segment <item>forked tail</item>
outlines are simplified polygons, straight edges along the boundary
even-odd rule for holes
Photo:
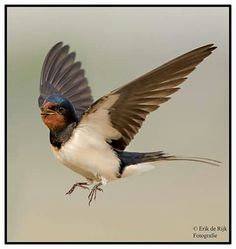
[[[118,177],[125,177],[136,174],[139,174],[143,172],[148,171],[154,168],[156,167],[152,164],[148,164],[151,162],[164,161],[183,161],[198,162],[211,165],[214,166],[220,166],[221,162],[217,160],[207,158],[197,157],[187,157],[168,155],[163,152],[164,151],[153,152],[143,153],[131,152],[127,152],[121,151],[123,152],[117,152],[117,154],[120,160],[120,171],[119,169]]]
[[[149,165],[146,164],[150,162],[163,161],[183,161],[198,162],[208,164],[214,166],[220,166],[221,162],[217,160],[207,158],[197,157],[187,157],[168,155],[162,151],[143,153],[131,152],[121,151],[123,152],[116,151],[118,158],[119,156],[120,163],[120,167],[118,175],[121,176],[125,176],[122,174],[128,175],[133,174],[133,172],[142,172],[150,169],[154,167],[155,166]]]
[[[188,157],[172,156],[168,156],[163,160],[176,161],[191,161],[203,163],[208,164],[215,166],[220,166],[221,162],[213,159],[197,157]]]
[[[143,163],[145,162],[164,161],[190,161],[203,163],[208,164],[215,166],[220,166],[221,162],[217,160],[207,158],[197,157],[186,157],[178,156],[168,155],[161,151],[157,151],[159,152],[142,153],[143,155],[142,161]]]

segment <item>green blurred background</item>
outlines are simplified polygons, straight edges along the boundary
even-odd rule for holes
[[[223,225],[228,226],[228,108],[229,89],[228,60],[228,8],[167,7],[143,8],[112,8],[80,7],[74,8],[12,7],[7,9],[7,70],[8,110],[7,114],[8,132],[8,241],[190,241],[228,241],[228,232],[218,233],[217,239],[202,240],[193,238],[193,227],[200,225],[214,226]],[[156,169],[142,175],[120,180],[105,186],[103,193],[99,193],[97,201],[89,208],[87,204],[87,191],[77,190],[70,196],[64,196],[74,182],[83,179],[56,161],[50,149],[48,130],[41,121],[37,103],[40,73],[44,58],[49,49],[58,41],[63,41],[71,46],[72,50],[77,52],[77,59],[82,61],[95,99],[185,52],[208,43],[215,43],[218,47],[210,57],[200,64],[170,101],[148,117],[143,127],[127,149],[131,151],[150,151],[161,150],[176,155],[199,156],[217,159],[223,162],[220,168],[202,164],[186,162],[159,162]]]

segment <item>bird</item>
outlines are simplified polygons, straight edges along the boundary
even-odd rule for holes
[[[147,171],[155,167],[151,162],[170,161],[183,161],[198,162],[218,166],[221,162],[213,159],[197,157],[185,157],[170,155],[162,151],[146,152],[130,152],[124,150],[138,132],[149,113],[155,111],[162,104],[169,100],[171,95],[180,89],[180,85],[186,80],[188,75],[207,57],[217,48],[212,43],[195,49],[176,58],[124,85],[114,90],[95,101],[94,100],[81,62],[75,60],[76,53],[69,51],[70,47],[58,41],[48,52],[43,63],[40,79],[40,94],[38,100],[42,121],[49,129],[50,144],[53,152],[57,159],[63,164],[86,179],[84,181],[75,183],[66,194],[70,195],[78,187],[89,190],[88,201],[89,206],[96,199],[97,193],[103,191],[103,186],[112,181]]]

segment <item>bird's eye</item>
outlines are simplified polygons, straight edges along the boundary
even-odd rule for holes
[[[59,111],[62,112],[66,111],[65,110],[65,108],[61,107],[59,107]]]
[[[54,106],[52,106],[48,109],[55,111],[56,109],[56,107]]]

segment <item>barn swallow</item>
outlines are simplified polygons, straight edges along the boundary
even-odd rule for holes
[[[69,46],[59,42],[51,48],[44,61],[41,74],[40,85],[40,95],[38,99],[38,103],[41,110],[41,116],[44,123],[50,130],[50,141],[53,153],[60,162],[85,178],[86,182],[76,182],[66,194],[71,194],[77,186],[88,190],[90,184],[95,183],[88,196],[89,204],[96,199],[97,191],[103,191],[101,186],[111,181],[125,177],[148,170],[154,167],[150,162],[163,161],[173,161],[178,160],[199,162],[213,165],[217,165],[221,162],[209,158],[191,157],[180,157],[167,154],[161,151],[140,153],[123,151],[138,132],[148,114],[158,108],[163,103],[169,100],[171,95],[179,90],[179,86],[196,67],[201,62],[216,48],[213,44],[206,45],[191,51],[172,60],[123,86],[116,89],[94,102],[87,79],[79,61],[75,62],[75,52],[69,52]]]

